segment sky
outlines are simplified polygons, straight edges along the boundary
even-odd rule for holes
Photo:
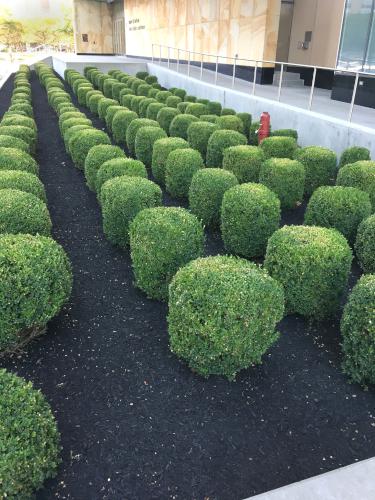
[[[0,0],[0,14],[7,10],[15,19],[27,19],[44,18],[46,17],[51,18],[63,16],[63,10],[72,6],[72,0]]]

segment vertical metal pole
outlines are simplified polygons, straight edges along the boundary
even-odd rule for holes
[[[236,66],[237,54],[236,57],[235,56],[233,66],[232,83],[232,88],[233,88],[235,84],[235,80]]]
[[[282,82],[284,69],[284,65],[283,63],[281,64],[280,79],[278,89],[278,101],[280,101],[281,95]]]
[[[255,61],[254,76],[253,83],[252,94],[255,95],[256,80],[257,76],[258,61]]]
[[[177,49],[177,72],[179,72],[179,57],[180,49]]]
[[[215,85],[217,85],[218,73],[218,62],[219,56],[216,56],[216,60],[215,75]]]
[[[350,110],[348,120],[350,122],[352,121],[352,117],[355,101],[357,90],[359,78],[359,73],[357,72],[356,74],[353,92],[350,108]]]
[[[152,44],[152,64],[154,61],[154,44]]]
[[[170,48],[168,45],[168,70],[170,67]]]
[[[202,80],[203,74],[203,52],[201,55],[201,60],[200,75],[200,80]]]
[[[163,46],[159,45],[159,64],[161,65],[162,48],[162,47]]]
[[[190,76],[190,67],[191,53],[192,52],[188,51],[188,68],[187,75]]]
[[[317,70],[317,69],[315,66],[314,68],[312,82],[310,94],[309,101],[308,110],[310,111],[312,107],[313,98],[315,85]]]

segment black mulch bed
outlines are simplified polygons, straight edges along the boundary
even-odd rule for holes
[[[37,499],[112,500],[192,499],[227,500],[240,499],[370,457],[375,454],[375,393],[350,384],[340,370],[339,319],[316,326],[309,326],[303,319],[293,316],[285,318],[280,324],[281,338],[266,356],[261,366],[241,372],[234,384],[216,376],[206,380],[195,375],[169,351],[165,304],[149,300],[134,287],[129,254],[112,246],[103,236],[100,211],[94,194],[88,190],[81,172],[76,169],[65,152],[58,128],[56,116],[47,103],[46,95],[33,73],[32,82],[35,116],[39,130],[38,160],[54,225],[54,236],[68,252],[74,268],[74,288],[70,303],[49,325],[47,334],[30,345],[22,356],[0,363],[31,381],[44,392],[54,410],[62,436],[63,461],[56,479],[48,481],[44,490],[37,495]],[[0,117],[7,108],[12,85],[12,80],[1,90]],[[221,239],[208,234],[208,254],[222,252]],[[302,222],[303,208],[285,216],[284,222]],[[102,122],[94,118],[94,125],[103,127]],[[352,278],[352,284],[358,275],[356,270]],[[174,203],[166,197],[166,204]]]

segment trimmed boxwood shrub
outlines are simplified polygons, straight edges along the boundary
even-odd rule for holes
[[[179,268],[202,255],[204,246],[204,234],[202,225],[195,216],[182,207],[158,207],[140,211],[131,224],[130,229],[130,248],[136,286],[145,292],[148,297],[161,300],[167,299],[169,283]]]
[[[222,108],[221,115],[222,116],[232,115],[236,115],[236,111],[234,109],[230,108]]]
[[[177,109],[169,107],[165,107],[161,108],[157,115],[157,120],[162,129],[167,133],[169,133],[170,125],[175,116],[182,114]]]
[[[130,109],[138,114],[139,112],[139,107],[141,102],[147,98],[143,96],[135,96],[131,99],[130,108]]]
[[[244,126],[242,120],[238,117],[234,115],[228,115],[226,116],[222,116],[218,117],[216,123],[219,129],[224,130],[234,130],[243,134],[244,134]]]
[[[215,124],[208,122],[197,121],[190,124],[187,131],[187,136],[190,146],[200,152],[202,158],[206,158],[207,149],[208,141],[211,136],[218,128]]]
[[[370,152],[367,148],[363,147],[354,146],[346,149],[342,154],[340,159],[339,168],[340,168],[348,164],[352,164],[358,161],[367,161],[371,160]]]
[[[112,95],[113,99],[116,99],[119,103],[120,99],[120,93],[123,89],[127,88],[125,84],[120,82],[116,82],[112,87]]]
[[[372,210],[371,203],[368,194],[356,188],[337,186],[320,186],[312,195],[309,201],[305,214],[305,224],[319,226],[336,229],[344,235],[350,244],[354,244],[358,227],[362,220],[370,215]]]
[[[138,130],[143,127],[156,127],[160,128],[159,124],[153,120],[142,118],[138,118],[131,121],[126,131],[126,141],[127,147],[131,155],[134,156],[135,154],[135,141]]]
[[[119,103],[120,101],[121,105],[124,105],[123,99],[124,101],[125,96],[129,96],[133,95],[134,97],[135,93],[135,92],[127,87],[123,89],[120,92],[119,99]]]
[[[147,107],[146,115],[147,119],[151,119],[156,121],[157,119],[158,114],[160,110],[166,107],[166,105],[159,102],[151,102]]]
[[[46,196],[44,186],[40,179],[35,175],[27,172],[14,170],[0,170],[0,194],[2,189],[16,189],[25,192],[33,194],[44,202],[46,202]]]
[[[220,102],[210,101],[207,104],[207,108],[208,112],[207,114],[215,115],[219,116],[221,115],[222,107],[221,103]]]
[[[128,110],[121,110],[116,112],[113,118],[112,123],[112,128],[113,138],[116,143],[122,144],[126,144],[126,135],[127,129],[130,123],[134,120],[138,118],[136,113],[132,111]]]
[[[285,226],[273,234],[269,239],[264,265],[271,275],[284,286],[287,314],[296,313],[318,320],[331,316],[337,312],[340,299],[347,285],[352,259],[352,252],[344,236],[336,230],[313,226]]]
[[[190,103],[186,108],[185,113],[188,114],[193,115],[199,118],[202,115],[206,115],[208,114],[208,110],[206,105],[202,103]]]
[[[189,105],[189,102],[186,102],[184,101],[182,102],[177,105],[177,109],[182,113],[185,113],[186,109]]]
[[[182,102],[182,99],[180,97],[172,95],[173,96],[169,96],[166,101],[166,104],[168,107],[177,108],[177,105]]]
[[[62,127],[65,122],[66,121],[73,118],[77,119],[78,118],[84,119],[88,120],[87,116],[83,113],[76,109],[73,111],[66,111],[60,114],[59,117],[58,121],[60,132],[62,133],[64,132]]]
[[[185,149],[176,149],[169,154],[166,162],[165,173],[165,183],[167,191],[174,197],[179,198],[188,198],[189,189],[193,175],[200,169],[204,167],[204,162],[199,152],[191,148],[187,148]]]
[[[36,132],[28,127],[18,125],[8,126],[3,126],[2,127],[0,123],[0,135],[4,135],[16,137],[21,139],[28,144],[31,152],[35,152],[36,136]]]
[[[147,171],[144,165],[141,161],[133,159],[127,158],[115,158],[104,162],[99,169],[97,173],[95,187],[99,197],[100,198],[101,189],[104,183],[109,180],[116,177],[126,176],[137,177],[142,177],[147,179]]]
[[[152,163],[152,173],[155,179],[159,184],[164,185],[165,183],[165,171],[167,159],[170,153],[171,152],[177,149],[184,149],[189,147],[188,143],[184,139],[175,137],[166,138],[157,140],[154,144],[153,148]]]
[[[86,104],[86,96],[89,91],[93,89],[92,85],[91,84],[87,84],[84,86],[80,86],[77,92],[77,99],[79,104],[83,106],[87,105]]]
[[[158,102],[165,104],[168,97],[172,96],[173,94],[170,92],[166,90],[159,90],[155,97]]]
[[[135,92],[137,95],[137,89],[138,91],[139,86],[144,85],[145,82],[143,80],[135,78],[132,82],[130,86]]]
[[[338,185],[355,187],[369,193],[373,211],[375,211],[375,161],[360,161],[353,164],[346,165],[339,170],[336,183]]]
[[[88,100],[89,102],[89,108],[91,112],[97,115],[98,115],[98,109],[99,103],[104,97],[102,93],[98,94],[94,94],[90,96]]]
[[[44,201],[33,194],[17,189],[6,188],[0,190],[0,233],[7,233],[16,234],[20,233],[31,234],[39,234],[49,236],[51,232],[52,225],[48,209]]]
[[[207,115],[201,115],[199,119],[201,121],[208,122],[216,124],[219,117],[220,116],[214,115],[209,114]]]
[[[252,116],[250,113],[244,112],[239,112],[241,113],[237,113],[236,116],[241,119],[242,123],[243,123],[244,131],[243,133],[247,136],[245,137],[249,137],[250,133],[250,130],[252,122]]]
[[[81,125],[75,125],[71,127],[65,132],[63,137],[66,151],[70,153],[69,145],[70,141],[75,134],[83,130],[93,129],[94,128],[90,125],[85,124]]]
[[[185,102],[194,103],[195,103],[197,99],[196,96],[190,95],[185,95],[184,100]]]
[[[33,498],[33,493],[42,487],[45,480],[55,476],[60,462],[60,437],[55,420],[50,407],[41,392],[33,388],[32,384],[13,374],[3,369],[0,372],[0,420],[3,424],[0,434],[1,449],[0,466],[1,474],[0,497],[10,499],[24,499]]]
[[[7,148],[13,148],[28,153],[29,151],[29,145],[23,140],[22,139],[11,136],[4,135],[0,135],[0,148],[6,147]]]
[[[147,97],[148,95],[149,90],[153,87],[150,87],[152,86],[145,83],[140,85],[139,85],[137,90],[137,94],[138,96],[142,96]]]
[[[38,165],[34,159],[28,153],[15,148],[0,147],[0,170],[21,170],[37,175],[39,174],[39,169]]]
[[[323,185],[329,185],[333,183],[336,170],[337,160],[336,154],[332,151],[326,148],[315,146],[310,146],[305,148],[297,149],[295,152],[294,158],[302,163],[305,169],[306,174],[305,185],[305,194],[309,196],[315,191],[315,189]]]
[[[375,273],[375,213],[362,221],[358,228],[355,245],[355,249],[358,260],[360,265],[362,269],[365,273]]]
[[[154,87],[150,89],[148,93],[148,97],[153,98],[155,98],[158,93],[161,90],[157,88],[155,88]]]
[[[298,133],[296,130],[292,129],[276,129],[278,130],[274,130],[271,134],[271,136],[276,136],[291,137],[295,139],[297,142],[298,138]]]
[[[199,103],[206,105],[210,102],[209,99],[203,98],[198,98],[197,97],[196,102]]]
[[[237,185],[238,181],[233,173],[221,169],[213,168],[208,169],[200,169],[193,175],[188,194],[190,210],[201,220],[205,226],[211,226],[215,228],[219,226],[220,222],[221,208],[223,196],[227,190]]]
[[[117,80],[113,78],[109,78],[105,80],[103,84],[103,93],[105,96],[109,98],[113,98],[113,94],[112,91],[113,85],[117,83]]]
[[[75,118],[70,118],[66,120],[62,123],[61,130],[62,135],[64,136],[67,130],[72,127],[76,125],[86,125],[90,127],[92,127],[92,123],[90,119],[82,117],[79,117]]]
[[[9,115],[5,117],[1,120],[1,126],[15,125],[19,125],[23,126],[28,127],[36,131],[37,129],[34,119],[23,115],[14,114],[9,116]]]
[[[224,169],[234,173],[237,178],[239,183],[254,182],[258,182],[260,170],[265,158],[263,151],[259,147],[243,145],[231,146],[224,150],[222,165]]]
[[[253,183],[246,183],[234,187],[228,190],[224,193],[221,211],[221,227],[222,237],[226,250],[232,253],[245,257],[251,258],[264,255],[266,249],[268,238],[278,229],[281,215],[280,210],[280,202],[276,195],[264,185]]]
[[[122,106],[118,105],[113,105],[108,107],[106,112],[105,119],[107,129],[111,132],[112,132],[112,121],[116,112],[121,110],[125,110],[126,109]]]
[[[169,132],[171,137],[179,137],[187,140],[188,136],[187,132],[189,127],[191,123],[199,121],[199,118],[193,115],[187,114],[180,114],[175,117],[171,122]]]
[[[186,94],[187,94],[185,90],[180,88],[174,88],[172,94],[179,97],[183,100],[185,99]]]
[[[294,209],[298,203],[302,202],[304,192],[305,176],[305,170],[302,164],[298,161],[285,158],[271,158],[262,164],[260,169],[259,182],[271,189],[278,197],[280,201],[282,209]]]
[[[105,132],[99,130],[93,129],[86,129],[88,130],[83,130],[76,134],[70,139],[69,144],[69,149],[71,153],[72,159],[76,166],[82,170],[83,170],[86,157],[90,149],[94,146],[101,144],[112,144],[108,136]]]
[[[105,144],[100,144],[91,148],[88,153],[85,159],[84,166],[84,171],[87,184],[90,189],[94,191],[96,190],[96,181],[97,173],[103,163],[109,160],[116,158],[125,158],[125,154],[123,150],[119,147]]]
[[[228,147],[240,145],[246,145],[247,141],[246,137],[242,134],[236,131],[228,130],[216,130],[210,137],[208,142],[206,159],[206,163],[207,167],[221,167],[223,162],[223,156],[224,152]]]
[[[136,134],[135,143],[135,155],[137,159],[144,163],[147,168],[151,168],[152,161],[153,147],[154,144],[157,140],[168,137],[167,136],[166,132],[161,128],[154,126],[146,126],[140,128]]]
[[[256,265],[245,260],[229,256],[213,256],[194,260],[178,271],[172,281],[169,290],[169,303],[168,326],[171,350],[178,356],[186,361],[193,371],[205,377],[212,375],[224,375],[230,380],[234,379],[238,371],[260,363],[263,355],[280,336],[275,329],[278,322],[282,319],[284,310],[284,297],[281,285]]]
[[[32,106],[28,103],[26,102],[22,102],[24,103],[20,103],[12,105],[7,109],[10,111],[16,111],[20,112],[21,111],[25,113],[28,116],[32,117],[33,115],[33,110]]]
[[[120,176],[107,181],[102,187],[100,193],[100,197],[102,205],[103,225],[103,231],[106,236],[112,243],[124,248],[129,244],[129,225],[138,212],[146,208],[154,207],[162,204],[162,193],[160,187],[151,181],[140,177]]]
[[[368,275],[361,278],[353,289],[346,304],[341,321],[342,347],[344,358],[342,366],[345,373],[350,377],[351,381],[364,385],[375,383],[375,327],[374,314],[375,292],[375,275]]]
[[[100,119],[104,120],[105,118],[106,112],[109,107],[114,105],[118,105],[118,103],[116,100],[108,98],[103,98],[99,101],[98,106],[98,115]]]
[[[0,236],[0,267],[2,271],[0,294],[0,303],[2,313],[0,317],[0,352],[12,351],[26,343],[38,334],[43,332],[48,321],[58,313],[65,302],[69,299],[72,286],[72,275],[70,263],[62,247],[50,238],[42,236],[33,236],[29,234],[6,234]],[[0,489],[4,483],[0,481]]]
[[[147,116],[147,111],[149,104],[158,102],[155,99],[147,97],[140,102],[139,107],[139,112],[138,114],[140,118],[146,118]]]
[[[153,75],[147,75],[145,78],[145,82],[149,84],[150,85],[155,84],[153,83],[157,83],[157,77]]]
[[[150,74],[146,71],[140,71],[136,73],[136,78],[143,80],[145,80],[149,75]]]
[[[90,108],[90,106],[89,104],[91,96],[96,95],[100,95],[98,96],[103,97],[103,94],[98,90],[89,90],[86,94],[86,101],[85,106],[88,108]]]
[[[265,139],[261,142],[260,146],[263,151],[265,155],[266,159],[273,158],[286,158],[293,159],[297,148],[297,143],[295,139],[290,137],[274,136],[276,137],[269,137]]]

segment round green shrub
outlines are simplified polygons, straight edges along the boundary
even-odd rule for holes
[[[137,93],[138,96],[142,96],[147,97],[148,95],[149,90],[152,88],[151,85],[145,83],[138,86]]]
[[[125,87],[125,88],[121,90],[119,95],[119,99],[122,105],[122,99],[127,95],[135,95],[135,92],[131,89],[127,87]]]
[[[34,388],[31,383],[3,369],[0,372],[0,420],[3,424],[0,431],[1,454],[0,459],[1,480],[0,487],[0,497],[5,499],[24,499],[33,498],[34,492],[42,487],[45,480],[55,476],[60,462],[60,437],[54,417],[50,407],[42,393]]]
[[[221,169],[213,168],[208,169],[200,169],[193,175],[188,194],[190,210],[202,221],[205,226],[218,227],[220,223],[221,207],[224,194],[227,190],[237,185],[238,181],[233,173]]]
[[[96,179],[98,171],[104,162],[116,158],[125,158],[125,154],[123,150],[119,147],[106,144],[100,144],[95,146],[94,146],[89,150],[84,163],[84,171],[88,187],[92,190],[96,192]]]
[[[71,110],[64,112],[59,115],[59,119],[58,121],[60,132],[63,133],[63,124],[68,120],[73,118],[78,119],[76,118],[84,119],[88,119],[84,113],[77,111],[79,110],[70,111]]]
[[[20,103],[12,105],[7,109],[10,111],[16,111],[20,112],[21,111],[25,113],[28,116],[32,117],[33,115],[33,110],[32,106],[28,103],[26,102],[22,102],[24,103]]]
[[[161,300],[167,299],[169,284],[177,270],[192,260],[197,258],[203,254],[204,242],[204,234],[202,225],[195,216],[184,209],[179,207],[158,207],[140,211],[131,224],[130,229],[130,244],[132,263],[136,286],[145,292],[148,297]]]
[[[99,103],[104,97],[105,96],[101,93],[95,93],[90,96],[88,100],[88,106],[91,112],[97,115],[98,115],[98,109]]]
[[[297,142],[298,138],[298,134],[296,130],[292,129],[276,129],[278,130],[274,130],[271,134],[271,136],[276,136],[291,137],[295,139]]]
[[[143,80],[145,80],[149,75],[150,74],[146,71],[140,71],[136,73],[136,78]]]
[[[190,103],[186,108],[185,113],[188,114],[193,115],[199,118],[202,115],[206,115],[208,114],[208,110],[206,105],[201,103]]]
[[[62,247],[50,238],[42,236],[33,236],[29,234],[5,234],[0,236],[0,267],[2,274],[0,294],[1,313],[0,320],[0,352],[9,352],[26,343],[38,334],[43,332],[48,321],[58,313],[65,302],[69,299],[72,286],[72,275],[70,263]]]
[[[108,98],[113,98],[113,92],[112,94],[113,85],[117,83],[117,80],[113,78],[109,78],[105,80],[103,84],[103,94]]]
[[[127,158],[117,158],[105,161],[98,170],[96,178],[96,185],[95,183],[96,190],[100,199],[101,188],[105,182],[116,177],[126,176],[147,178],[147,171],[144,165],[141,161],[133,159]]]
[[[239,183],[255,182],[259,182],[259,175],[261,167],[265,159],[264,153],[259,147],[243,145],[233,146],[229,147],[224,150],[222,165],[224,169],[234,173],[237,178]]]
[[[0,148],[5,148],[3,147],[17,149],[21,151],[23,151],[27,153],[29,152],[29,145],[23,140],[22,139],[11,136],[4,135],[0,135]]]
[[[153,146],[156,141],[167,137],[166,132],[161,128],[154,126],[145,126],[138,129],[135,140],[135,155],[137,159],[144,163],[147,168],[151,168],[153,150]]]
[[[197,98],[196,101],[198,103],[203,104],[207,106],[210,101],[208,100],[210,99],[202,98]]]
[[[236,111],[234,109],[230,108],[222,108],[221,115],[222,116],[232,115],[236,115]]]
[[[136,78],[133,80],[130,86],[135,92],[137,95],[138,88],[142,85],[144,85],[144,81],[140,79]]]
[[[161,103],[165,104],[168,97],[172,96],[173,94],[170,92],[166,90],[160,90],[155,96],[156,100]]]
[[[92,127],[92,123],[90,119],[82,117],[79,117],[75,118],[70,118],[66,120],[62,123],[61,130],[61,134],[64,136],[67,130],[72,127],[78,125],[86,125],[90,127]]]
[[[126,144],[126,135],[127,129],[130,123],[134,120],[138,118],[136,113],[132,111],[128,110],[121,110],[116,112],[113,118],[112,123],[112,128],[113,138],[116,143],[121,144]]]
[[[209,114],[207,115],[201,115],[199,119],[201,121],[212,123],[216,124],[219,117],[217,115],[213,115]]]
[[[152,173],[155,179],[159,184],[164,185],[165,183],[165,171],[167,159],[170,153],[171,152],[177,149],[183,149],[188,148],[188,143],[184,139],[176,137],[166,138],[157,140],[154,144],[153,148],[152,161]]]
[[[146,115],[147,119],[151,119],[157,121],[157,117],[160,110],[166,107],[166,105],[159,102],[153,102],[149,104],[147,108]]]
[[[28,153],[15,148],[0,147],[0,170],[20,170],[28,172],[37,175],[39,174],[39,169],[38,165],[34,159]]]
[[[337,186],[321,186],[312,194],[307,207],[304,221],[306,225],[310,225],[319,226],[336,229],[344,235],[350,244],[354,244],[359,224],[367,217],[371,214],[372,206],[368,194],[356,188]]]
[[[130,109],[138,114],[139,114],[139,107],[141,102],[147,98],[143,96],[134,96],[131,101]]]
[[[123,89],[127,88],[125,84],[120,82],[116,82],[112,87],[112,97],[119,102],[120,100],[120,93]]]
[[[80,125],[75,125],[71,127],[65,132],[63,137],[66,151],[70,153],[69,145],[70,141],[75,134],[78,133],[83,130],[93,129],[94,128],[90,125],[84,124]]]
[[[174,88],[172,94],[179,97],[183,100],[184,100],[186,95],[186,91],[183,89],[178,88]],[[171,89],[170,90],[171,92]]]
[[[18,125],[28,127],[36,131],[37,129],[34,119],[31,118],[26,116],[20,115],[16,114],[18,115],[13,115],[5,117],[1,120],[1,126]]]
[[[38,177],[34,174],[22,171],[12,170],[0,170],[0,194],[2,189],[16,189],[25,192],[33,194],[44,202],[46,202],[46,196],[44,186]]]
[[[246,145],[247,143],[246,137],[242,134],[238,132],[230,130],[217,130],[210,136],[207,147],[206,163],[207,167],[221,167],[223,162],[223,155],[225,150],[231,146]]]
[[[208,114],[220,116],[221,115],[222,107],[222,106],[220,102],[210,101],[207,104],[207,108]]]
[[[157,115],[157,120],[162,129],[167,133],[169,133],[170,125],[173,120],[177,115],[182,114],[177,109],[170,107],[164,107],[162,108],[161,108]]]
[[[306,148],[297,149],[295,152],[294,158],[302,163],[305,169],[306,174],[305,185],[305,194],[309,196],[315,191],[315,189],[323,185],[328,185],[332,184],[336,172],[337,158],[334,152],[326,148],[315,146],[304,147]]]
[[[80,86],[78,89],[77,94],[77,98],[78,102],[81,106],[85,106],[86,104],[86,96],[89,91],[93,89],[93,88],[91,84],[87,84],[84,86]]]
[[[284,286],[287,314],[296,313],[318,320],[331,316],[337,312],[340,299],[347,285],[352,259],[352,254],[345,237],[336,230],[312,226],[285,226],[273,234],[269,240],[264,264],[271,276]]]
[[[226,250],[230,252],[241,256],[250,258],[257,257],[264,255],[266,249],[268,238],[278,229],[281,215],[280,210],[280,202],[276,195],[264,185],[253,183],[246,183],[234,187],[228,190],[224,193],[221,211],[221,229],[222,237]]]
[[[182,99],[180,97],[173,95],[171,96],[169,96],[166,101],[166,104],[168,107],[177,108],[177,105],[182,102]]]
[[[346,165],[339,170],[336,182],[337,185],[356,187],[369,194],[372,205],[372,210],[375,211],[375,161],[360,161],[353,164]]]
[[[243,132],[246,137],[249,137],[250,133],[250,130],[252,122],[252,116],[250,113],[244,112],[239,112],[241,113],[237,113],[236,116],[241,119],[244,128],[244,132]]]
[[[292,209],[302,202],[304,192],[305,178],[305,170],[303,166],[300,162],[286,158],[272,158],[262,163],[260,171],[259,182],[266,186],[277,195],[280,201],[282,209]]]
[[[87,108],[90,108],[90,99],[93,95],[97,95],[101,97],[103,97],[103,95],[100,91],[96,90],[89,90],[86,94],[86,104],[85,104]]]
[[[157,77],[153,75],[149,75],[145,77],[145,81],[150,85],[155,84],[153,83],[157,83]]]
[[[177,105],[177,109],[182,113],[185,113],[186,109],[189,105],[189,102],[184,101],[182,102]]]
[[[129,244],[129,225],[138,212],[146,208],[154,207],[162,204],[162,193],[160,187],[151,181],[140,177],[119,176],[107,181],[101,188],[100,197],[102,205],[103,225],[103,229],[104,233],[110,242],[124,248]]]
[[[266,159],[273,158],[286,158],[293,159],[297,148],[297,143],[295,139],[290,137],[274,136],[276,137],[269,137],[265,139],[261,142],[260,146],[265,155]]]
[[[112,132],[112,123],[114,116],[115,115],[117,111],[124,110],[126,109],[122,106],[118,105],[113,105],[108,107],[106,112],[105,119],[107,129],[111,132]]]
[[[201,121],[197,121],[190,124],[187,131],[187,138],[189,143],[192,148],[200,152],[202,158],[206,158],[207,149],[208,141],[211,136],[218,128],[215,124],[208,122]]]
[[[88,130],[83,130],[76,134],[72,136],[69,142],[69,149],[71,153],[72,159],[75,164],[79,169],[83,170],[86,157],[90,149],[95,146],[101,144],[112,144],[108,136],[105,132],[99,130],[93,129],[86,129]]]
[[[375,275],[368,275],[361,278],[353,289],[346,304],[341,321],[342,347],[344,357],[342,366],[345,373],[350,377],[351,381],[364,385],[375,383],[375,315],[374,311],[375,295]]]
[[[375,213],[362,221],[358,228],[355,245],[355,249],[358,260],[360,265],[362,269],[365,273],[375,273]]]
[[[106,115],[106,112],[109,107],[114,105],[118,105],[118,103],[116,100],[109,98],[101,98],[103,99],[99,100],[98,107],[98,115],[100,119],[104,120]]]
[[[142,118],[138,118],[131,121],[126,131],[126,141],[127,147],[131,155],[135,157],[135,141],[138,130],[144,127],[156,127],[160,128],[159,124],[153,120]]]
[[[175,137],[179,137],[187,140],[188,137],[187,132],[189,127],[191,123],[199,121],[199,118],[193,115],[187,114],[179,114],[171,121],[169,132],[170,136]]]
[[[0,135],[4,135],[16,137],[21,139],[28,144],[31,152],[35,152],[36,138],[36,132],[33,130],[31,128],[19,125],[7,126],[3,126],[2,127],[0,123]]]
[[[191,95],[185,95],[184,100],[186,102],[191,103],[195,103],[197,99],[195,96]]]
[[[358,161],[367,161],[371,160],[370,152],[367,148],[363,147],[354,146],[346,149],[342,154],[340,159],[339,168],[340,168],[348,164],[352,164]]]
[[[156,96],[160,90],[160,89],[155,88],[151,88],[148,93],[148,97],[151,98],[156,98]]]
[[[282,319],[284,310],[284,299],[282,287],[261,268],[245,260],[229,256],[213,256],[194,260],[178,271],[172,281],[169,290],[169,303],[168,326],[171,350],[178,356],[186,361],[193,371],[205,377],[212,375],[223,375],[232,381],[238,371],[260,363],[263,355],[280,336],[275,329],[278,322]]]
[[[146,118],[147,116],[147,111],[149,104],[158,102],[155,99],[147,97],[140,102],[139,107],[139,118]]]
[[[165,182],[167,191],[174,197],[179,198],[188,198],[189,189],[193,175],[200,169],[204,167],[204,162],[199,152],[191,148],[187,148],[185,149],[176,149],[169,154],[166,162],[165,173]]]
[[[244,126],[242,121],[238,116],[232,115],[226,115],[218,117],[216,123],[219,129],[224,130],[234,130],[243,134],[244,134]]]

